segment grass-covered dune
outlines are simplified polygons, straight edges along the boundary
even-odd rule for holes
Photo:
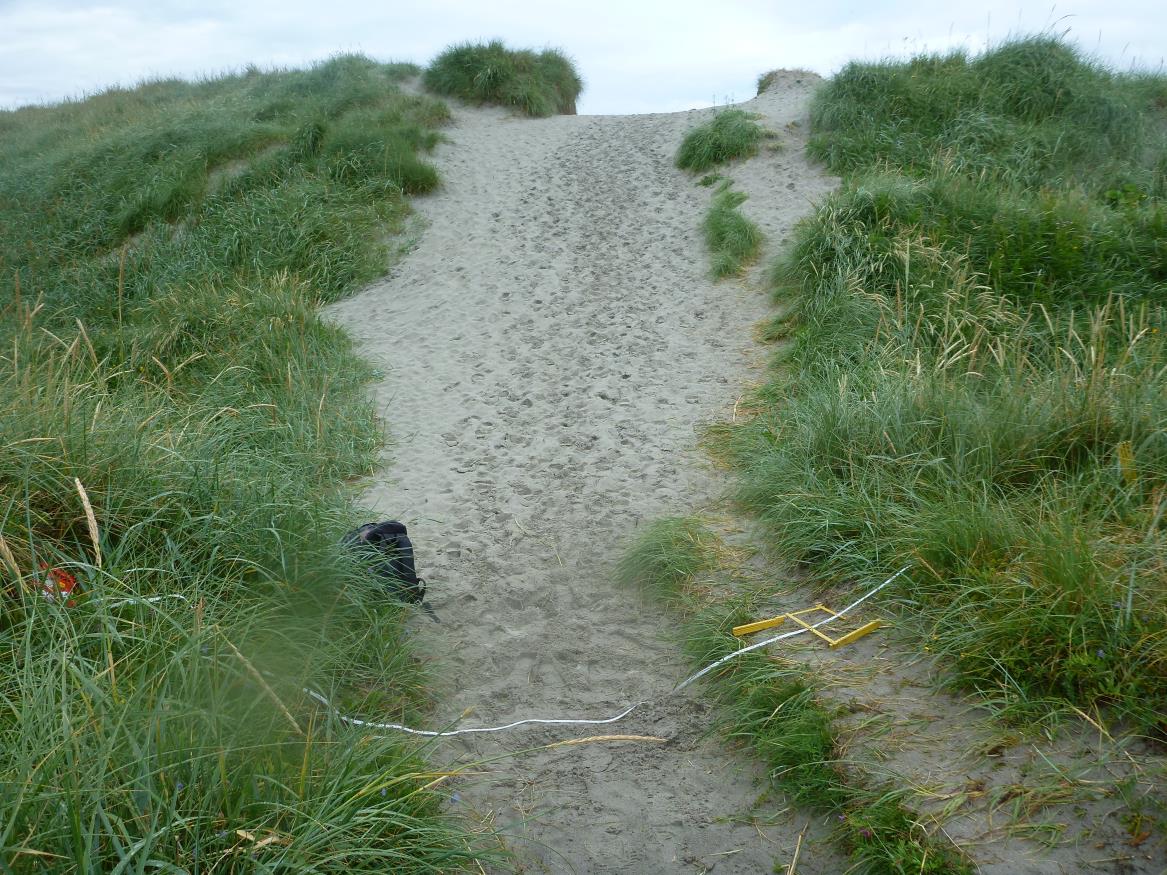
[[[577,99],[583,88],[583,83],[572,61],[558,49],[546,49],[539,52],[509,49],[500,40],[483,43],[462,43],[446,49],[425,70],[422,82],[433,93],[481,104],[495,104],[512,107],[530,116],[543,117],[559,114],[575,114]]]
[[[59,105],[0,112],[0,775],[0,860],[16,871],[202,871],[427,872],[457,869],[479,855],[478,840],[444,815],[440,782],[408,743],[347,728],[305,695],[310,686],[364,713],[414,718],[426,702],[422,676],[403,639],[401,614],[335,546],[341,533],[360,518],[342,484],[373,466],[380,435],[362,385],[369,373],[343,334],[319,320],[317,308],[386,270],[385,234],[401,225],[409,194],[430,190],[439,179],[424,157],[448,111],[434,98],[407,96],[394,83],[417,69],[340,56],[306,71],[239,74],[196,84],[165,80]],[[69,603],[41,595],[42,587],[68,573],[79,582]]]
[[[776,295],[795,298],[793,314],[776,331],[792,330],[793,346],[762,393],[764,412],[731,438],[743,478],[742,499],[767,522],[777,547],[829,577],[868,579],[911,562],[911,584],[899,590],[927,646],[945,657],[955,679],[1001,706],[1043,714],[1052,703],[1126,718],[1148,731],[1167,731],[1167,352],[1164,321],[1167,283],[1167,77],[1104,70],[1064,42],[1042,37],[1009,42],[973,59],[959,53],[900,62],[850,64],[823,88],[813,108],[811,152],[845,177],[843,187],[799,227],[793,249],[774,271]]]

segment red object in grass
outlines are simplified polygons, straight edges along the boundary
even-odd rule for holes
[[[48,600],[63,600],[68,607],[74,606],[74,602],[70,597],[77,585],[76,578],[67,571],[57,568],[49,568],[42,563],[41,568],[45,572],[42,582],[42,593]]]

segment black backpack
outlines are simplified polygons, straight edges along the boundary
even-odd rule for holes
[[[365,524],[345,535],[341,543],[352,548],[369,561],[372,570],[387,581],[392,595],[404,601],[422,605],[426,589],[425,580],[417,576],[412,543],[403,523],[392,521]]]

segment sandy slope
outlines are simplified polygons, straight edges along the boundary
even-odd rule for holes
[[[604,717],[667,692],[686,670],[663,616],[612,584],[612,565],[639,523],[711,502],[726,485],[696,448],[698,426],[723,414],[748,376],[751,328],[765,313],[765,298],[745,283],[712,284],[698,226],[710,194],[671,165],[683,133],[709,113],[520,120],[498,110],[461,108],[437,157],[445,187],[416,205],[428,224],[417,247],[388,279],[332,310],[356,337],[363,354],[386,368],[375,394],[392,433],[391,464],[367,498],[380,514],[408,522],[443,625],[417,624],[424,649],[445,666],[452,684],[435,723],[474,710],[462,725],[494,724],[530,717]],[[599,743],[519,754],[494,764],[458,788],[465,804],[524,838],[514,843],[529,872],[762,872],[789,855],[804,818],[754,805],[764,789],[751,765],[708,737],[708,706],[694,695],[651,705],[614,727],[523,730],[448,746],[450,756],[487,757],[599,732],[645,733],[668,738],[668,743]],[[792,74],[743,108],[763,114],[789,147],[749,162],[750,189],[775,193],[749,210],[775,243],[834,182],[806,163],[799,138],[812,79]],[[799,865],[802,874],[842,869],[822,846]]]

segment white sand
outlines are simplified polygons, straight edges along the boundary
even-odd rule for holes
[[[366,498],[380,516],[407,521],[442,626],[418,621],[417,634],[450,679],[435,726],[474,709],[462,725],[497,724],[530,717],[604,717],[668,691],[687,671],[678,648],[664,639],[669,619],[613,584],[613,564],[640,524],[668,514],[687,514],[714,500],[727,485],[696,447],[698,427],[725,415],[750,373],[751,329],[766,314],[766,297],[749,283],[712,283],[698,227],[710,195],[671,164],[684,132],[709,116],[709,111],[644,116],[519,119],[499,110],[457,108],[449,140],[435,155],[445,186],[415,204],[427,223],[419,244],[386,281],[332,308],[366,356],[386,369],[375,395],[391,432],[385,479],[372,485]],[[446,745],[447,755],[476,759],[605,731],[666,736],[670,743],[591,744],[515,755],[458,784],[463,805],[509,829],[526,872],[769,872],[776,859],[787,860],[806,817],[757,803],[765,788],[753,764],[708,736],[709,706],[695,693],[647,708],[613,727],[524,730]],[[804,159],[801,121],[815,77],[792,73],[742,108],[761,113],[788,145],[728,171],[757,194],[744,208],[767,232],[771,249],[834,183]],[[801,875],[845,868],[818,845],[798,864]]]

